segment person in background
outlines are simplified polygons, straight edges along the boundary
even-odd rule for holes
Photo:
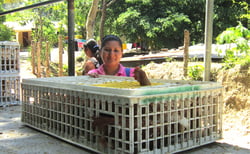
[[[83,69],[84,69],[82,73],[84,75],[86,75],[90,70],[98,68],[102,63],[103,63],[101,58],[99,54],[99,47],[94,39],[89,39],[84,45],[84,51],[87,58],[86,62],[84,64]]]
[[[123,66],[120,62],[121,59],[123,54],[122,43],[122,42],[119,37],[118,37],[114,35],[107,35],[102,39],[101,44],[100,54],[103,61],[103,63],[99,68],[93,69],[92,70],[88,72],[88,75],[92,77],[98,77],[98,75],[107,75],[124,76],[133,77],[139,82],[141,86],[151,85],[151,84],[147,77],[145,72],[138,67],[132,68],[128,68]]]

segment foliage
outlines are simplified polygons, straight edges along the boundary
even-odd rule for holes
[[[150,0],[120,0],[119,3],[116,3],[107,10],[107,21],[105,24],[106,30],[106,34],[115,34],[123,37],[125,41],[144,43],[152,48],[156,48],[169,47],[167,48],[177,47],[183,45],[183,32],[186,28],[191,34],[190,43],[195,44],[204,42],[205,13],[205,0],[194,1],[186,0],[179,1],[175,0],[158,0],[154,1]],[[246,4],[246,0],[240,2],[243,3],[236,2],[233,0],[218,0],[214,2],[214,37],[213,39],[227,27],[233,26],[237,26],[237,19],[244,14],[247,14]],[[247,20],[242,18],[241,19],[243,25],[247,25]],[[245,3],[244,7],[241,6]]]
[[[59,65],[60,64],[56,63],[51,62],[50,65],[50,69],[51,73],[50,76],[52,77],[60,75],[58,74],[59,70]],[[63,65],[63,69],[62,67],[63,71],[63,76],[67,76],[68,74],[68,66],[64,64]]]
[[[250,62],[250,45],[249,47],[250,39],[250,30],[246,29],[240,22],[239,25],[235,27],[232,27],[228,28],[220,34],[217,36],[216,40],[218,44],[222,44],[226,43],[227,44],[227,48],[226,48],[224,60],[225,62],[225,68],[231,68],[235,66],[237,64],[244,65],[248,65]],[[223,52],[220,49],[219,53]]]
[[[237,17],[238,21],[239,21],[243,23],[243,21],[248,28],[250,25],[250,21],[249,23],[250,17],[249,2],[242,0],[244,1],[239,1],[233,0],[233,3],[240,6],[242,8],[239,13],[239,16],[237,16],[238,18]]]
[[[0,16],[0,24],[2,24],[6,19],[6,17],[4,16]],[[3,10],[2,5],[3,4],[2,0],[0,0],[0,12],[4,11]]]
[[[23,0],[3,0],[4,3],[18,3],[22,1]]]
[[[188,29],[191,35],[190,40],[192,44],[200,43],[204,42],[205,12],[205,0],[194,1],[186,0],[179,1],[175,0],[118,0],[107,8],[107,12],[105,26],[105,34],[115,34],[122,37],[123,41],[130,42],[139,42],[146,49],[151,48],[158,49],[163,47],[174,48],[183,45],[183,33],[184,29]],[[248,23],[249,15],[248,4],[246,0],[239,1],[233,0],[216,0],[214,3],[214,27],[213,31],[214,35],[213,39],[225,29],[237,25],[237,20],[241,22],[245,27]],[[57,34],[67,35],[67,2],[65,1],[44,6],[41,13],[48,21],[56,21],[57,25],[52,29]],[[86,36],[86,24],[87,15],[93,0],[75,0],[75,34],[82,35],[84,39]],[[34,13],[38,11],[38,7],[34,9],[15,13],[13,13],[13,16],[18,16],[20,22],[24,24],[34,20]],[[100,12],[99,10],[95,23],[95,27],[94,36],[99,36]],[[42,0],[28,0],[24,2],[28,5]],[[18,0],[5,0],[8,1],[20,1]],[[101,9],[100,0],[99,9]],[[107,0],[109,3],[111,0]]]
[[[51,46],[57,43],[58,38],[57,33],[57,32],[54,25],[51,20],[50,20],[46,17],[51,15],[50,9],[47,7],[40,7],[32,10],[31,16],[32,16],[35,27],[32,32],[32,39],[37,42],[39,41],[42,43],[41,50],[41,58],[42,64],[44,64],[46,59],[45,53],[46,55],[46,50],[45,45],[46,47],[46,42],[49,42],[49,51]]]
[[[76,58],[76,62],[80,63],[84,61],[84,58],[81,56],[77,57]]]
[[[165,61],[167,62],[171,62],[176,60],[175,59],[171,57],[165,57]]]
[[[202,80],[203,70],[204,72],[204,66],[202,65],[195,65],[193,66],[189,66],[188,69],[188,75],[191,79],[196,80]]]
[[[55,29],[55,33],[58,34],[67,35],[67,22],[68,18],[67,13],[67,1],[61,1],[63,2],[59,2],[44,6],[19,12],[16,12],[9,15],[7,15],[9,21],[18,21],[21,25],[25,25],[26,23],[35,21],[38,19],[33,16],[37,16],[40,14],[36,12],[40,12],[41,16],[45,17],[47,21],[49,21],[52,26],[54,24]],[[91,0],[75,0],[75,30],[76,28],[75,34],[81,35],[85,37],[86,35],[86,31],[85,24],[89,8],[91,4]],[[30,5],[39,2],[39,0],[27,0],[26,2],[25,0],[25,5]]]
[[[189,25],[190,21],[187,16],[181,13],[176,12],[173,10],[168,8],[168,2],[162,1],[156,1],[153,3],[150,1],[127,1],[127,4],[125,1],[121,6],[121,3],[115,3],[112,8],[108,9],[108,13],[111,14],[112,18],[108,18],[106,23],[107,27],[112,27],[112,33],[118,34],[120,36],[125,36],[126,41],[133,42],[140,42],[145,49],[149,47],[154,49],[158,49],[167,46],[173,47],[174,46],[178,46],[179,42],[175,40],[182,38],[183,33],[177,33],[180,29],[184,30],[185,28],[189,28],[185,25]],[[165,5],[167,7],[161,7]],[[119,11],[120,13],[115,12]]]
[[[12,38],[13,34],[13,30],[2,24],[0,24],[0,30],[1,28],[0,35],[0,41],[10,41]]]
[[[63,65],[63,75],[66,76],[68,75],[68,65],[64,64]]]
[[[42,43],[41,48],[41,60],[43,65],[45,62],[46,42],[49,42],[49,51],[52,46],[57,45],[58,39],[58,35],[61,34],[65,35],[66,34],[66,30],[63,21],[66,21],[67,14],[66,13],[66,2],[58,2],[60,3],[49,4],[51,5],[42,6],[35,8],[14,13],[8,16],[10,20],[14,21],[18,21],[20,25],[25,25],[29,23],[31,23],[35,26],[32,30],[32,40],[37,42],[39,41]],[[25,5],[29,5],[34,4],[38,2],[40,2],[40,0],[28,0],[22,3],[25,3]]]
[[[3,23],[6,19],[6,17],[4,16],[0,16],[0,41],[8,41],[12,39],[13,34],[13,30],[4,25]],[[0,0],[0,12],[4,11],[3,10],[2,6],[3,2],[3,0]]]
[[[249,0],[240,0],[242,1],[234,0],[217,0],[215,1],[214,2],[214,20],[213,22],[215,26],[214,25],[213,32],[214,36],[214,40],[216,40],[216,36],[217,36],[228,27],[234,27],[238,25],[238,22],[236,21],[240,21],[243,25],[247,26],[248,22],[249,19],[243,17],[242,15],[249,13],[248,7],[245,7],[249,5],[247,2]]]
[[[83,38],[86,38],[86,23],[85,25],[87,18],[88,12],[90,8],[92,1],[93,0],[75,0],[75,22],[76,34],[78,34],[83,36]],[[98,31],[97,29],[96,32]],[[96,27],[98,27],[97,25]]]
[[[200,59],[196,56],[194,56],[188,59],[190,60],[188,61],[193,62],[198,62],[199,60]]]

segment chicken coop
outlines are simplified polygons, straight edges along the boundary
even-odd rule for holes
[[[20,104],[20,74],[19,76],[20,70],[20,66],[19,68],[20,62],[20,55],[19,57],[20,52],[20,48],[18,43],[17,42],[5,41],[0,41],[0,106],[7,106],[11,105]]]
[[[26,125],[66,141],[98,153],[170,153],[183,151],[210,143],[222,138],[222,87],[220,83],[212,82],[168,80],[151,80],[152,86],[142,86],[136,85],[135,80],[129,77],[101,76],[98,78],[92,78],[87,76],[58,77],[33,79],[23,79],[22,85],[22,122]]]

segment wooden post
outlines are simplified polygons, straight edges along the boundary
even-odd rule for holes
[[[49,43],[50,42],[46,41],[46,56],[45,54],[46,58],[46,77],[50,77],[50,65],[49,61],[50,57],[49,47]]]
[[[184,53],[183,57],[184,63],[184,71],[183,69],[184,73],[184,77],[187,77],[188,67],[189,53],[189,49],[190,35],[188,30],[184,30]]]
[[[37,53],[36,58],[37,56],[37,77],[40,78],[41,76],[41,41],[38,41],[37,46]]]
[[[206,0],[206,10],[205,33],[205,48],[204,63],[205,69],[204,74],[203,81],[209,81],[210,79],[211,61],[212,44],[213,30],[213,16],[214,4],[214,0]]]
[[[63,76],[63,46],[62,39],[62,35],[60,35],[58,36],[58,40],[59,54],[59,62],[58,69],[59,67],[59,72],[58,76]]]
[[[36,43],[33,39],[31,42],[31,59],[32,73],[35,74],[35,59],[36,55],[35,57],[36,49]]]
[[[75,50],[74,35],[75,31],[74,33],[75,21],[74,23],[75,18],[74,9],[75,11],[74,6],[74,0],[68,0],[68,75],[70,76],[74,76],[75,74]]]

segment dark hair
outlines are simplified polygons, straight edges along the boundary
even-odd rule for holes
[[[99,49],[99,47],[94,39],[89,39],[84,45],[85,48],[89,48],[94,55]]]
[[[102,38],[101,44],[101,48],[103,48],[106,44],[107,42],[112,41],[118,41],[120,46],[122,47],[122,43],[121,39],[117,36],[113,35],[106,35],[106,36]]]
[[[93,54],[95,58],[96,58],[100,65],[103,63],[103,62],[99,53],[99,46],[98,46],[96,41],[93,39],[89,39],[84,45],[85,48],[89,48]]]

